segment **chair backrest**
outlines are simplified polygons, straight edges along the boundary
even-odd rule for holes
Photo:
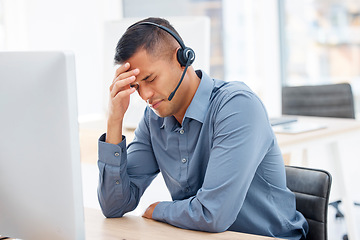
[[[308,222],[309,226],[309,231],[306,239],[310,240],[314,239],[319,240],[327,240],[327,216],[329,197],[332,179],[331,175],[327,171],[300,167],[286,166],[287,187],[296,195],[296,209],[304,215]]]
[[[346,83],[339,84],[321,85],[308,86],[282,87],[282,115],[293,115],[314,116],[327,117],[350,118],[355,118],[355,113],[353,95],[350,84]]]

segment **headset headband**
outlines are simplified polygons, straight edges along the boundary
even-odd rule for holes
[[[175,38],[175,39],[180,45],[182,49],[185,49],[186,47],[184,43],[180,38],[178,35],[177,35],[172,31],[168,28],[164,26],[151,22],[139,22],[141,23],[136,23],[130,26],[128,29],[132,28],[133,26],[140,25],[152,25],[162,29],[167,32]]]

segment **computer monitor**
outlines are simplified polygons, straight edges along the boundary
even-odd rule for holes
[[[82,197],[80,155],[78,127],[75,67],[74,55],[66,52],[0,52],[0,131],[1,135],[0,146],[0,235],[29,240],[78,240],[85,239],[83,204]]]

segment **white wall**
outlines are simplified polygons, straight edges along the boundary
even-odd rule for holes
[[[279,39],[278,8],[277,0],[240,0],[236,1],[228,0],[223,0],[224,34],[225,76],[225,80],[230,81],[244,81],[251,89],[257,93],[264,103],[270,116],[277,116],[281,114],[281,89]]]
[[[78,98],[78,108],[80,119],[95,119],[103,115],[102,91],[103,87],[102,75],[103,61],[102,49],[103,29],[103,23],[106,17],[104,13],[106,5],[103,1],[97,0],[28,0],[4,0],[5,16],[4,15],[5,33],[5,37],[6,41],[2,50],[13,50],[17,51],[26,50],[70,50],[75,53],[77,74]]]

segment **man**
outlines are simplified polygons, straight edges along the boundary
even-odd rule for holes
[[[265,108],[258,97],[243,82],[226,82],[212,79],[205,73],[179,63],[177,53],[181,46],[169,33],[153,25],[137,23],[131,26],[120,39],[116,49],[115,62],[122,65],[116,70],[115,78],[110,88],[110,99],[107,132],[99,139],[99,159],[98,163],[100,174],[98,192],[99,201],[105,217],[120,217],[136,208],[141,196],[154,178],[161,171],[173,200],[169,202],[158,202],[149,206],[143,216],[168,223],[182,228],[213,232],[229,230],[290,239],[300,239],[305,237],[308,227],[306,220],[295,208],[295,196],[286,188],[285,171],[282,156],[269,122]],[[130,95],[136,91],[148,104],[141,121],[135,132],[135,139],[126,147],[126,140],[122,133],[122,123],[124,115],[128,108]],[[150,22],[166,27],[178,35],[166,19],[150,18],[139,22]],[[177,86],[184,70],[185,74],[173,98],[168,98]]]

